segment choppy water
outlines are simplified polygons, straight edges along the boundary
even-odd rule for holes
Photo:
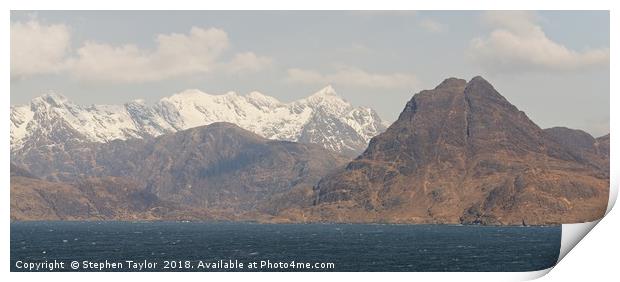
[[[558,257],[561,238],[561,227],[499,227],[436,225],[375,225],[353,224],[276,224],[227,223],[139,222],[15,222],[11,224],[11,271],[22,271],[25,263],[57,262],[65,262],[63,267],[54,270],[71,271],[70,262],[77,261],[79,270],[84,271],[84,261],[91,263],[117,262],[124,267],[120,271],[131,271],[127,260],[150,262],[153,268],[143,268],[150,271],[199,271],[230,270],[221,265],[214,270],[212,263],[235,261],[245,266],[234,270],[257,271],[274,270],[317,271],[528,271],[544,269],[554,265]],[[257,263],[258,269],[248,269],[253,262]],[[99,271],[90,264],[86,264],[90,271]],[[290,264],[285,267],[281,263],[277,269],[273,265],[280,262]],[[40,269],[48,270],[45,265],[40,265]],[[297,268],[290,268],[292,260]],[[267,260],[273,264],[268,268]],[[104,271],[115,271],[107,267]],[[329,269],[315,269],[322,266]],[[334,263],[332,268],[326,263]]]

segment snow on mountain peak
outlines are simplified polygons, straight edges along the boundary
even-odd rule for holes
[[[49,92],[39,97],[34,98],[31,102],[31,104],[36,105],[34,106],[42,105],[54,107],[61,107],[68,102],[67,98],[65,96],[57,94],[53,92]]]
[[[332,86],[333,85],[328,85],[326,86],[312,95],[313,97],[314,95],[321,96],[337,96],[337,94],[335,90]]]
[[[351,110],[352,106],[345,100],[339,96],[331,85],[329,85],[318,91],[306,98],[299,100],[300,103],[305,103],[317,109],[325,112],[329,114],[339,116],[344,115]]]
[[[161,99],[153,105],[148,105],[142,100],[135,100],[122,105],[96,105],[85,107],[74,104],[61,95],[47,94],[32,100],[31,104],[41,103],[42,107],[11,106],[11,151],[21,150],[28,139],[37,140],[32,129],[39,128],[46,132],[56,130],[54,125],[60,120],[67,129],[78,133],[90,142],[106,142],[116,139],[144,138],[150,136],[154,136],[218,122],[230,122],[270,139],[316,143],[333,150],[348,154],[358,153],[365,148],[369,139],[386,129],[379,117],[372,109],[363,107],[354,107],[338,96],[330,85],[308,97],[288,103],[284,103],[273,97],[254,91],[242,96],[231,91],[221,95],[208,94],[197,89],[189,89]]]
[[[307,98],[308,100],[325,101],[323,100],[332,101],[340,101],[347,102],[338,95],[334,88],[330,85],[329,85],[311,95]]]
[[[138,104],[142,105],[146,104],[145,100],[143,99],[135,99],[130,102],[130,103],[134,104]]]
[[[278,106],[282,104],[279,100],[273,97],[265,95],[257,91],[253,91],[251,92],[245,96],[248,101],[253,104],[259,106],[271,108],[271,107]]]
[[[164,100],[171,101],[188,100],[193,100],[202,98],[208,96],[213,96],[211,95],[203,92],[197,89],[187,89],[177,93],[176,93],[168,97],[165,97],[160,100]]]
[[[229,91],[225,93],[224,96],[229,97],[233,99],[239,97],[239,95],[234,91]]]

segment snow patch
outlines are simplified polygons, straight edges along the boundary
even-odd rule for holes
[[[58,94],[48,94],[32,99],[29,105],[11,106],[11,151],[19,150],[24,146],[25,140],[37,137],[30,135],[36,127],[39,134],[56,130],[53,124],[60,121],[92,142],[107,142],[118,139],[144,138],[210,124],[216,122],[229,122],[267,138],[281,140],[298,141],[302,138],[321,145],[326,148],[341,152],[345,150],[354,151],[364,149],[370,139],[384,130],[384,125],[374,110],[364,107],[353,107],[346,101],[337,95],[333,87],[328,86],[307,97],[286,104],[273,97],[254,91],[242,96],[234,92],[218,95],[209,94],[196,89],[189,89],[162,99],[153,105],[148,105],[142,100],[138,99],[122,105],[99,105],[85,106],[77,105]],[[302,133],[312,135],[302,137]]]

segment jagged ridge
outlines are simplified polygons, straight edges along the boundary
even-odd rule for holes
[[[415,95],[408,103],[398,119],[383,133],[373,138],[365,152],[340,171],[323,178],[315,187],[314,206],[307,209],[305,215],[312,214],[315,220],[333,221],[378,222],[517,224],[554,224],[592,221],[600,218],[605,212],[609,188],[608,160],[601,153],[595,160],[551,138],[522,112],[504,98],[483,77],[476,77],[469,81],[454,78],[448,79],[432,90],[425,90]],[[605,137],[596,143],[593,139],[586,138],[594,151],[596,146],[605,147]],[[291,211],[291,216],[296,216],[296,211]]]
[[[139,99],[122,105],[100,105],[82,106],[71,102],[61,95],[49,94],[33,99],[29,105],[11,106],[11,153],[22,154],[29,150],[38,150],[41,146],[60,145],[68,140],[79,142],[105,142],[158,136],[163,134],[218,122],[231,122],[269,139],[315,143],[333,151],[353,156],[362,151],[372,137],[384,130],[385,126],[376,112],[370,108],[353,106],[338,96],[333,87],[329,86],[308,97],[289,103],[283,103],[272,97],[255,92],[242,96],[232,92],[222,95],[212,95],[196,90],[188,90],[162,99],[153,105],[148,105]]]

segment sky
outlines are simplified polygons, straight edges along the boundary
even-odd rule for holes
[[[394,121],[414,94],[424,89],[432,89],[447,77],[471,78],[481,74],[504,96],[543,128],[561,126],[585,130],[596,137],[609,133],[609,103],[610,87],[609,54],[610,28],[609,11],[173,11],[11,11],[11,104],[25,104],[35,97],[51,92],[63,95],[79,104],[119,104],[138,99],[151,103],[187,89],[198,89],[209,94],[221,94],[231,91],[244,95],[255,90],[287,103],[309,95],[328,85],[333,86],[339,95],[354,105],[369,106],[376,110],[384,121]]]

